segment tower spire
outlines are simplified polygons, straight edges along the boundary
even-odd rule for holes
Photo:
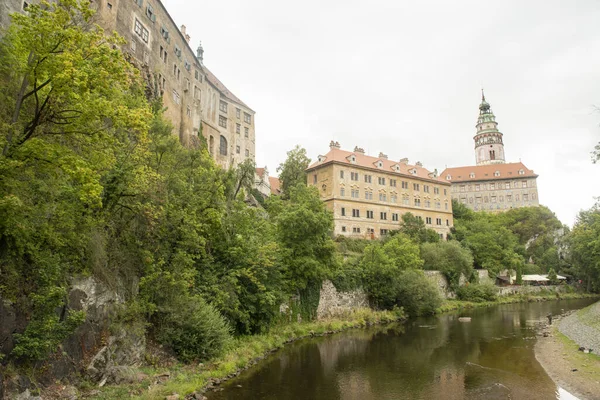
[[[490,104],[486,101],[483,88],[481,89],[482,99],[478,110],[480,110],[476,127],[477,132],[474,138],[475,143],[476,161],[477,165],[494,164],[505,163],[505,158],[503,140],[503,135],[498,129],[494,114],[491,109]]]
[[[481,87],[482,98],[482,102],[485,101],[484,89],[482,88]]]

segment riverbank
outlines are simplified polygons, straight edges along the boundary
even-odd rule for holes
[[[83,398],[100,400],[122,398],[155,399],[164,399],[168,396],[179,395],[175,398],[202,399],[204,391],[238,375],[242,371],[252,366],[285,345],[302,338],[327,335],[353,328],[360,328],[378,324],[384,324],[407,319],[402,311],[375,311],[368,309],[359,309],[342,317],[302,323],[293,323],[273,327],[268,334],[240,337],[233,341],[222,356],[205,364],[191,365],[178,364],[153,368],[140,368],[140,379],[134,383],[117,385],[100,388],[91,385],[81,393]]]
[[[539,337],[534,348],[536,358],[556,384],[583,400],[593,400],[600,399],[600,356],[593,354],[586,354],[578,350],[580,345],[560,332],[562,325],[576,324],[581,326],[573,328],[589,327],[579,317],[586,314],[590,308],[600,309],[600,302],[564,318],[560,318],[554,326],[546,326],[548,336]]]
[[[576,293],[563,293],[551,292],[545,293],[532,294],[523,294],[500,297],[495,301],[475,302],[456,300],[445,300],[440,307],[436,308],[436,314],[475,308],[488,307],[503,304],[545,301],[567,299],[598,298],[598,294]]]

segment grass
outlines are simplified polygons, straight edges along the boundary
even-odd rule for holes
[[[597,330],[600,335],[600,319],[595,312],[592,312],[593,307],[600,307],[596,304],[593,304],[577,312],[577,316],[580,321],[585,324]]]
[[[595,294],[579,293],[558,293],[548,291],[548,293],[541,292],[533,294],[521,294],[517,295],[500,297],[495,301],[475,302],[448,299],[443,302],[441,306],[436,309],[436,314],[444,313],[459,310],[495,306],[495,305],[528,302],[547,301],[551,300],[566,299],[597,298],[599,296]]]
[[[162,369],[148,368],[142,371],[149,377],[139,383],[104,387],[98,392],[88,391],[87,398],[101,400],[123,398],[154,399],[163,399],[168,395],[176,393],[182,397],[188,394],[202,390],[214,380],[222,380],[254,364],[271,352],[280,348],[286,344],[301,338],[329,334],[352,328],[358,328],[376,324],[390,323],[404,319],[406,315],[401,311],[394,312],[388,311],[375,311],[365,308],[346,314],[342,317],[328,320],[286,324],[273,327],[269,333],[236,338],[222,356],[204,365],[179,364]],[[151,376],[168,372],[171,377],[162,384],[152,385]]]
[[[557,328],[554,328],[553,333],[559,340],[563,347],[563,356],[572,364],[573,368],[577,368],[578,370],[590,375],[590,378],[600,382],[600,356],[596,354],[590,353],[586,354],[578,350],[579,349],[579,345],[563,334],[559,332]]]

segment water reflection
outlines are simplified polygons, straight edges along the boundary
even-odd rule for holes
[[[366,330],[356,330],[328,337],[304,340],[290,346],[224,385],[225,391],[209,394],[209,400],[239,399],[454,399],[547,399],[565,398],[534,358],[535,323],[543,320],[548,313],[558,314],[561,309],[574,309],[583,307],[592,302],[588,300],[564,300],[553,302],[507,305],[475,310],[461,314],[473,317],[471,322],[458,322],[458,315],[445,315],[438,317],[416,319],[406,323]]]

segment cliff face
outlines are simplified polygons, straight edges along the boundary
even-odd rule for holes
[[[66,378],[76,373],[86,376],[94,381],[102,384],[122,381],[130,375],[129,367],[141,363],[145,349],[145,338],[143,330],[128,326],[113,326],[114,318],[119,308],[124,302],[124,297],[118,292],[92,277],[74,278],[68,293],[67,310],[83,310],[86,314],[85,322],[46,359],[35,364],[33,379],[43,386]],[[27,321],[24,313],[19,311],[12,302],[0,299],[0,349],[5,358],[1,361],[6,362],[10,353],[15,345],[15,334],[22,333],[27,326]],[[7,376],[0,371],[0,399],[8,398],[33,388],[30,379],[23,376]],[[57,310],[60,314],[66,310]]]

